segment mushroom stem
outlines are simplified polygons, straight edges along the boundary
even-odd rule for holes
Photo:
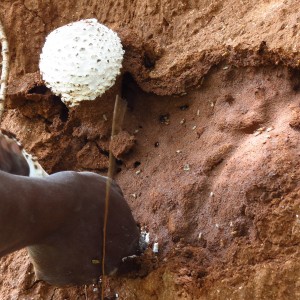
[[[104,292],[106,276],[105,268],[106,250],[106,243],[107,227],[109,207],[110,197],[111,183],[113,178],[115,165],[115,159],[111,150],[109,152],[109,160],[108,177],[106,183],[105,205],[104,214],[103,234],[102,251],[102,278],[101,299],[104,300]],[[126,109],[126,102],[124,101],[117,95],[116,97],[113,115],[112,128],[111,137],[112,141],[113,137],[121,131],[123,121]]]
[[[2,22],[0,21],[0,39],[2,50],[1,52],[2,56],[2,69],[0,81],[0,123],[1,121],[4,108],[4,102],[6,97],[7,85],[8,78],[9,72],[9,46],[8,42]]]

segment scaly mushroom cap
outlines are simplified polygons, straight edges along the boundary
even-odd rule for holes
[[[107,90],[114,85],[116,78],[120,73],[124,52],[121,42],[116,33],[102,24],[98,23],[96,19],[86,19],[66,25],[56,29],[48,35],[41,54],[39,67],[46,86],[50,88],[55,95],[61,96],[63,102],[71,106],[77,105],[80,101],[87,100],[93,100],[97,97],[102,95]]]

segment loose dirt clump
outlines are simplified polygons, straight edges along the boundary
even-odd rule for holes
[[[114,156],[115,157],[118,159],[119,159],[130,151],[134,147],[135,143],[135,137],[127,132],[125,131],[123,131],[117,134],[118,135],[113,136],[111,145],[110,146],[110,150]]]

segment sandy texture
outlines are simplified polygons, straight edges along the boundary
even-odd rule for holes
[[[11,47],[12,71],[10,79],[8,108],[2,126],[16,134],[28,151],[36,155],[48,172],[70,169],[95,171],[105,174],[108,164],[109,141],[115,93],[120,93],[129,103],[122,132],[113,147],[114,155],[119,156],[116,179],[122,188],[138,223],[149,230],[151,241],[159,243],[159,253],[156,257],[150,249],[132,265],[132,272],[109,280],[106,290],[108,299],[114,299],[116,293],[123,299],[300,299],[300,200],[299,179],[300,78],[299,25],[300,15],[298,1],[235,1],[110,1],[101,5],[99,1],[56,1],[5,1],[0,2],[0,14],[4,19]],[[126,51],[123,73],[115,87],[93,103],[83,103],[80,107],[68,109],[44,87],[37,73],[38,57],[46,34],[56,27],[78,19],[95,17],[118,32]],[[24,250],[1,259],[0,299],[87,299],[99,299],[99,287],[94,286],[59,289],[34,281],[31,265]]]

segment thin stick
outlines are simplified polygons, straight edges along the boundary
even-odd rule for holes
[[[85,300],[88,300],[87,287],[87,285],[84,286]]]
[[[104,217],[103,234],[102,257],[102,278],[101,295],[101,299],[104,300],[104,293],[106,278],[105,269],[106,247],[106,240],[107,226],[109,206],[110,195],[111,183],[113,178],[115,166],[115,159],[113,155],[111,150],[109,150],[109,165],[107,178],[106,185],[105,206]],[[126,109],[126,103],[117,95],[116,97],[113,115],[112,125],[111,140],[112,142],[113,137],[121,131],[123,121]]]
[[[4,108],[4,103],[6,96],[7,89],[7,85],[9,70],[9,47],[7,39],[3,25],[1,21],[0,19],[0,39],[2,50],[1,54],[2,56],[2,69],[0,81],[0,123],[1,121]]]

